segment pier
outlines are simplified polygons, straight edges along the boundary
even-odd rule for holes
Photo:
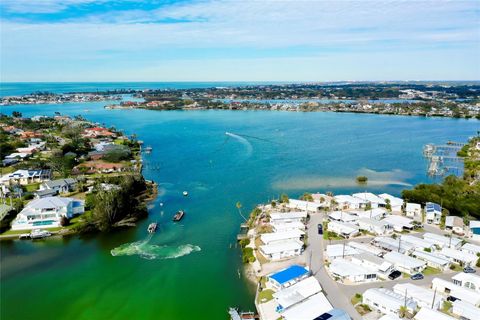
[[[428,161],[428,166],[427,171],[429,176],[444,176],[450,173],[459,176],[463,174],[464,164],[464,159],[457,156],[457,152],[461,150],[465,143],[455,142],[450,141],[443,145],[428,144],[424,146],[423,151],[424,156]]]

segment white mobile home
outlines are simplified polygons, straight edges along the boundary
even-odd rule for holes
[[[329,212],[328,216],[331,221],[335,221],[349,223],[355,223],[356,220],[358,220],[358,217],[354,215],[352,215],[346,212],[340,211],[334,211],[330,213]]]
[[[457,300],[453,302],[452,307],[452,313],[456,315],[461,319],[470,320],[475,320],[480,318],[480,308],[477,307],[469,303],[465,302],[461,300]]]
[[[450,264],[450,260],[439,254],[435,252],[427,252],[423,250],[419,249],[421,250],[415,250],[411,255],[416,258],[422,260],[426,262],[428,266],[442,270],[446,270],[449,268]]]
[[[456,249],[445,247],[439,252],[439,253],[449,259],[453,262],[459,264],[463,266],[474,266],[478,258],[476,255],[470,254]]]
[[[369,305],[373,309],[386,314],[391,314],[398,315],[401,307],[406,306],[409,311],[413,313],[417,306],[416,302],[409,298],[405,299],[404,295],[399,294],[387,289],[383,288],[372,288],[366,290],[363,295],[363,303]]]
[[[435,245],[441,247],[439,248],[447,247],[456,248],[460,248],[462,244],[462,240],[458,238],[454,237],[438,235],[438,234],[429,233],[425,233],[423,236],[424,239],[431,242]]]
[[[400,213],[402,211],[402,207],[404,202],[403,199],[396,197],[386,193],[382,193],[384,194],[377,195],[381,198],[387,203],[387,200],[389,200],[392,212],[396,212]]]
[[[476,275],[477,274],[465,273],[461,272],[452,277],[452,280],[454,284],[474,290],[480,293],[480,276]]]
[[[480,305],[480,294],[474,290],[461,286],[455,284],[446,280],[438,278],[434,278],[432,281],[432,289],[437,290],[448,295],[461,300],[472,304],[476,306]]]
[[[465,243],[461,248],[462,251],[472,254],[478,255],[480,252],[480,246],[470,243]]]
[[[356,249],[353,248],[348,245],[344,244],[334,244],[332,245],[327,245],[326,247],[326,251],[325,253],[328,260],[331,261],[338,258],[344,258],[359,254],[360,252]]]
[[[418,306],[421,307],[431,308],[433,302],[433,309],[437,310],[442,305],[443,299],[440,294],[436,295],[434,291],[411,283],[398,283],[393,286],[393,291],[405,297],[410,298],[416,301]],[[433,300],[435,296],[435,302]]]
[[[341,258],[339,258],[332,261],[328,268],[331,274],[335,277],[341,279],[342,282],[348,281],[352,283],[356,283],[374,281],[378,278],[377,277],[376,270],[360,265],[348,260]]]
[[[414,246],[411,244],[404,242],[402,242],[400,238],[396,239],[390,238],[392,237],[386,237],[382,236],[380,237],[376,237],[372,240],[372,244],[376,246],[385,250],[403,253],[408,253],[414,250]]]
[[[366,210],[351,210],[348,212],[359,217],[360,218],[365,218],[377,220],[381,220],[383,218],[387,215],[387,213],[386,209],[382,208],[372,208],[374,209]]]
[[[303,223],[306,219],[307,217],[307,212],[303,211],[301,212],[296,212],[276,213],[271,213],[270,218],[271,223],[274,224],[286,223],[297,222]]]
[[[385,260],[393,264],[397,270],[410,274],[412,274],[423,271],[426,266],[426,262],[397,252],[390,252],[384,255]]]
[[[278,260],[295,256],[300,255],[303,251],[304,243],[298,240],[285,240],[287,241],[278,242],[273,244],[267,245],[263,245],[259,247],[261,253],[267,258],[271,260]]]
[[[384,199],[372,193],[366,192],[362,193],[356,193],[352,195],[352,196],[361,200],[367,203],[370,203],[371,207],[372,208],[385,207],[386,203]]]
[[[349,195],[338,195],[333,197],[339,209],[359,209],[365,206],[366,202],[362,200]]]
[[[316,319],[323,314],[333,309],[333,307],[327,299],[324,294],[320,292],[293,306],[286,310],[282,313],[282,317],[286,320],[311,319]]]
[[[318,281],[312,276],[300,281],[289,287],[276,292],[273,296],[278,304],[278,310],[281,312],[286,309],[308,298],[309,297],[322,291],[322,289]]]
[[[376,256],[380,256],[384,254],[384,251],[379,248],[368,243],[365,243],[352,241],[347,244],[351,247],[354,248],[360,252],[364,252],[372,254]]]
[[[355,225],[352,224],[335,221],[330,221],[328,224],[328,231],[332,231],[338,235],[343,237],[347,239],[353,237],[358,234],[359,234],[359,228]]]
[[[358,225],[360,230],[364,230],[368,232],[372,233],[376,235],[385,235],[392,234],[393,232],[393,226],[387,222],[366,218],[359,218],[357,222]]]
[[[361,253],[351,257],[351,261],[354,263],[375,271],[380,278],[386,279],[390,273],[394,271],[394,265],[389,262],[377,256],[367,253]]]
[[[413,230],[414,226],[413,224],[413,220],[402,216],[396,215],[390,215],[383,219],[383,221],[387,222],[392,225],[394,230],[398,232],[402,232],[404,230]]]
[[[422,249],[420,250],[427,249],[433,249],[434,245],[430,242],[421,238],[415,236],[409,235],[404,235],[400,236],[402,242],[404,242],[408,243],[412,245],[417,249]]]
[[[422,209],[420,204],[412,203],[407,203],[405,207],[405,212],[407,217],[411,217],[412,218],[417,217],[421,217],[422,215]]]
[[[291,230],[291,231],[268,233],[261,234],[260,237],[261,241],[266,245],[272,244],[288,240],[301,240],[306,232],[299,230]]]
[[[305,224],[304,224],[300,222],[292,222],[288,223],[275,223],[271,224],[274,232],[284,232],[294,230],[300,230],[304,231],[306,229]]]
[[[447,216],[445,222],[445,228],[446,230],[450,230],[454,233],[462,236],[465,234],[464,227],[464,223],[462,218],[457,216]]]
[[[289,201],[286,205],[288,208],[293,209],[314,213],[319,211],[319,207],[318,203],[314,202],[305,201],[303,200],[289,199]]]
[[[420,310],[414,317],[413,319],[416,320],[457,320],[453,317],[449,316],[446,314],[439,311],[433,310],[426,307],[424,307],[420,309]]]

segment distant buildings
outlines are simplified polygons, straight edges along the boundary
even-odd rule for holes
[[[0,179],[0,183],[5,185],[9,185],[16,184],[24,185],[41,182],[51,179],[51,170],[47,169],[40,169],[36,170],[18,170],[12,173],[4,175]]]

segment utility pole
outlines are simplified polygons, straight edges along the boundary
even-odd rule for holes
[[[343,247],[342,258],[346,257],[345,256],[345,243],[346,239],[343,243]]]
[[[434,310],[434,305],[436,296],[436,292],[438,290],[435,288],[432,302],[431,309]]]
[[[396,252],[400,252],[401,244],[401,236],[399,236],[399,237],[398,251]]]

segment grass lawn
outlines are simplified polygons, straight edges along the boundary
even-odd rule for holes
[[[3,175],[14,172],[15,170],[16,169],[12,166],[8,166],[10,167],[1,167],[0,170],[0,174]]]
[[[37,191],[40,184],[41,183],[35,183],[33,184],[29,184],[25,186],[26,191],[29,192],[33,192]]]
[[[19,235],[25,233],[29,233],[32,231],[30,230],[8,230],[1,234],[2,235]],[[54,227],[52,228],[42,228],[42,230],[53,231],[58,231],[62,229],[64,227]]]
[[[358,303],[362,301],[362,295],[358,293],[356,294],[352,297],[350,301],[351,301],[352,305],[356,305]]]
[[[355,308],[359,314],[363,316],[364,315],[370,312],[371,312],[371,310],[369,306],[364,304],[361,304],[355,307]]]
[[[402,272],[402,278],[410,278],[410,275],[404,272]]]
[[[269,301],[273,299],[273,295],[274,291],[271,289],[267,289],[262,291],[261,291],[258,296],[258,302],[260,303],[264,303]]]
[[[442,270],[428,266],[427,267],[427,268],[422,272],[425,276],[438,274],[442,272],[440,271]]]

